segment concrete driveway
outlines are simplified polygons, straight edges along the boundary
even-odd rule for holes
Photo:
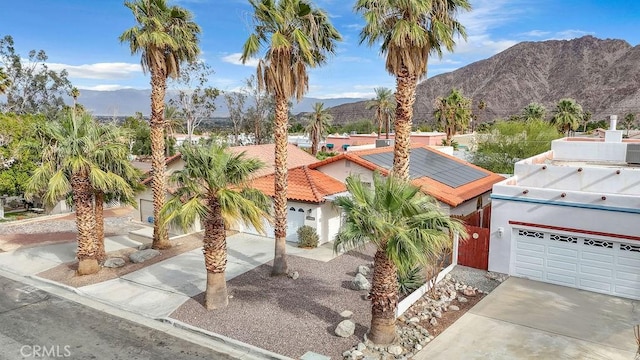
[[[418,360],[431,359],[623,359],[629,360],[634,358],[637,347],[632,326],[640,323],[640,302],[601,294],[512,277],[508,279],[435,339],[413,358]]]

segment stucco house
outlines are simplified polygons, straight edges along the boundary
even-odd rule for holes
[[[421,187],[422,191],[438,200],[442,209],[451,215],[465,216],[474,212],[478,209],[489,203],[491,190],[494,184],[505,179],[501,176],[425,145],[413,144],[411,149],[409,170],[411,182],[415,185]],[[374,172],[378,171],[384,175],[388,175],[393,163],[393,147],[387,146],[364,151],[346,152],[308,166],[311,169],[315,169],[343,183],[350,174],[358,174],[363,182],[372,182]]]
[[[257,158],[263,161],[265,166],[254,173],[254,177],[259,177],[274,173],[274,161],[275,155],[274,148],[274,144],[265,144],[261,145],[239,146],[228,148],[235,153],[245,152],[247,158]],[[141,181],[147,188],[136,196],[136,201],[138,205],[138,219],[143,222],[150,223],[153,221],[153,196],[151,186],[152,179],[150,176]],[[292,144],[289,144],[287,162],[289,169],[317,162],[316,158]],[[166,159],[166,172],[167,176],[177,170],[184,168],[184,162],[179,153]],[[200,227],[196,227],[194,230],[198,231]],[[171,196],[169,192],[166,196]]]
[[[317,170],[309,169],[306,165],[288,170],[287,207],[287,241],[297,242],[297,229],[304,225],[315,228],[319,236],[319,245],[333,240],[340,227],[340,210],[333,205],[331,201],[327,201],[328,196],[344,192],[346,188],[343,183]],[[273,173],[252,180],[251,186],[270,196],[274,196],[274,186],[275,176]],[[274,231],[272,226],[266,222],[266,236],[274,238]],[[257,234],[256,229],[243,227],[240,231]]]
[[[489,270],[535,280],[634,299],[640,299],[640,140],[622,141],[622,131],[607,130],[604,139],[566,138],[553,141],[551,150],[516,163],[513,176],[493,186],[489,260]],[[616,129],[614,120],[611,128]]]

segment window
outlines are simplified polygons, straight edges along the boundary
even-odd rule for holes
[[[577,238],[575,237],[568,236],[555,234],[551,234],[550,237],[550,238],[552,241],[556,241],[574,244],[578,243],[577,242]]]
[[[597,240],[593,239],[585,239],[584,242],[585,245],[593,246],[597,247],[608,248],[613,248],[613,242]]]
[[[544,234],[545,233],[541,232],[532,231],[521,229],[518,230],[518,235],[528,237],[534,238],[538,238],[540,239],[544,238]]]

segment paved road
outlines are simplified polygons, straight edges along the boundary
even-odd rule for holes
[[[5,278],[0,276],[0,360],[31,359],[156,359],[219,359],[223,360],[236,358],[147,327],[76,303],[50,294],[31,286]]]

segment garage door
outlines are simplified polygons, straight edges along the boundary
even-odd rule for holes
[[[520,229],[513,229],[514,244],[513,249],[512,275],[555,284],[634,299],[640,299],[640,243],[629,243],[621,242],[611,239],[597,239],[586,237]]]

